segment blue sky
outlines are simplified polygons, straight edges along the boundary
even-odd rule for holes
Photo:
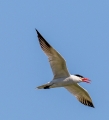
[[[3,120],[62,120],[70,119],[83,120],[90,120],[94,119],[98,120],[109,119],[109,95],[108,97],[109,91],[109,0],[81,0],[65,1],[61,0],[57,1],[45,0],[35,0],[29,1],[25,0],[21,1],[6,0],[4,1],[2,0],[0,6],[0,57],[0,113],[0,119]],[[53,76],[50,66],[48,62],[47,58],[40,48],[35,30],[36,27],[47,41],[63,56],[67,62],[68,68],[71,74],[79,73],[80,74],[91,79],[92,83],[91,84],[81,83],[79,84],[82,86],[88,91],[93,100],[94,106],[95,104],[95,109],[85,106],[78,102],[75,97],[63,88],[52,89],[48,90],[35,90],[35,87],[45,83],[51,80]]]

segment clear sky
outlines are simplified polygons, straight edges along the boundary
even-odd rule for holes
[[[16,1],[12,0],[1,0],[0,5],[0,120],[81,120],[109,120],[109,0],[72,0],[67,1],[61,0],[57,1],[49,0],[43,1],[45,0],[20,0]],[[91,84],[84,83],[80,83],[89,93],[92,98],[95,108],[88,107],[83,105],[76,100],[77,99],[64,88],[60,88],[45,90],[36,90],[35,87],[50,81],[52,79],[53,75],[49,64],[47,58],[41,49],[39,45],[36,33],[34,28],[37,28],[47,41],[63,56],[67,62],[68,68],[71,74],[77,73],[89,78],[93,81]]]

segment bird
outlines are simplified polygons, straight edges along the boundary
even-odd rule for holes
[[[87,78],[82,76],[83,75],[75,74],[71,75],[68,70],[67,68],[65,59],[61,56],[61,54],[52,47],[39,32],[37,29],[35,29],[36,31],[39,43],[42,49],[48,58],[52,71],[54,76],[52,80],[49,82],[45,84],[41,85],[35,88],[40,89],[47,89],[60,87],[64,87],[66,89],[77,98],[78,101],[87,106],[95,108],[94,107],[94,105],[90,96],[86,90],[79,85],[80,82],[84,82],[89,83],[91,82],[91,80]]]

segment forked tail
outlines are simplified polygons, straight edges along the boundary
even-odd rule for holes
[[[36,87],[39,89],[49,89],[50,88],[50,84],[49,83]]]

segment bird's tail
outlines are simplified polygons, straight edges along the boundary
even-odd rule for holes
[[[48,82],[47,84],[43,84],[43,85],[37,87],[37,89],[49,89],[50,88],[50,84]]]

